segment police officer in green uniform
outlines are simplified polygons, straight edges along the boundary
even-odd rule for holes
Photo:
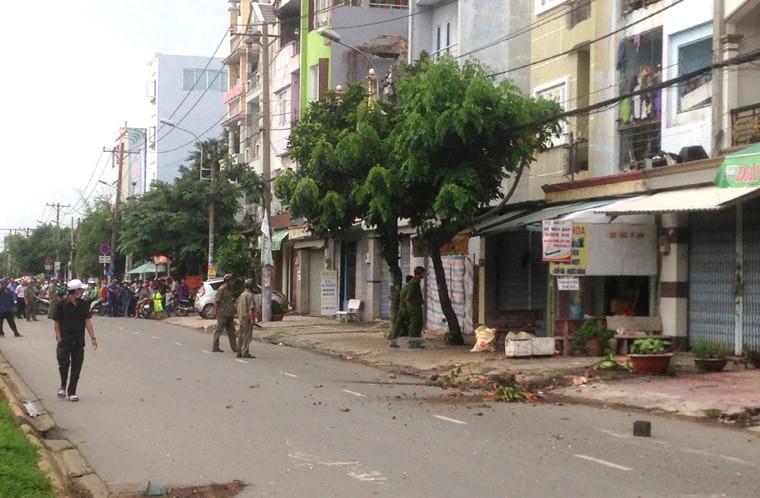
[[[219,341],[222,333],[226,331],[232,352],[237,351],[236,344],[236,335],[234,323],[235,315],[235,300],[232,293],[233,278],[233,274],[226,274],[223,279],[223,283],[219,288],[216,295],[214,304],[217,323],[213,338],[212,352],[223,352],[219,346]]]
[[[406,308],[409,315],[409,337],[421,337],[423,321],[422,307],[424,303],[421,287],[421,280],[426,276],[426,270],[421,265],[414,268],[414,276],[409,285],[409,291],[405,298],[407,304]]]
[[[407,275],[405,279],[405,283],[400,292],[398,309],[396,321],[389,337],[389,339],[393,340],[399,337],[408,336],[409,332],[409,315],[406,297],[409,293],[411,280],[413,279],[412,275]]]

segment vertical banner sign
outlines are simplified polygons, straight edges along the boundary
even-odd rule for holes
[[[584,223],[577,223],[572,226],[571,258],[562,262],[552,262],[549,266],[549,271],[551,275],[561,276],[566,275],[572,275],[581,276],[587,274],[588,258],[588,241],[589,225]]]
[[[321,273],[321,307],[320,314],[324,316],[335,316],[338,310],[338,295],[337,274],[337,270],[323,270]]]
[[[544,219],[542,223],[543,256],[541,261],[548,262],[566,262],[571,260],[572,240],[572,230],[573,228],[571,220],[552,220]]]

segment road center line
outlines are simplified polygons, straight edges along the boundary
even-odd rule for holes
[[[434,415],[434,417],[435,417],[442,420],[458,424],[467,424],[467,422],[447,417],[440,415]]]
[[[138,335],[140,335],[140,332],[134,331],[133,330],[133,334]]]
[[[598,459],[590,456],[579,454],[573,456],[583,459],[597,463],[613,468],[620,470],[630,471],[634,469],[627,467],[617,464],[604,460]]]
[[[178,342],[175,342],[173,343],[179,346],[182,346],[183,344]]]
[[[298,378],[298,376],[294,374],[287,372],[283,372],[283,375],[294,378]]]
[[[350,390],[344,389],[343,392],[354,395],[358,397],[363,397],[366,396],[361,393]]]
[[[156,339],[160,339],[159,338],[158,336],[152,336],[152,338]]]
[[[248,362],[242,359],[236,359],[235,361],[247,364]]]

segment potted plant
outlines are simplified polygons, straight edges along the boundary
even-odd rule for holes
[[[592,319],[587,319],[578,330],[573,333],[571,340],[570,348],[572,352],[581,351],[588,356],[602,356],[607,347],[609,342],[614,336],[615,332],[598,323]]]
[[[636,339],[632,344],[629,356],[631,366],[635,372],[642,374],[662,374],[666,372],[669,366],[673,354],[666,352],[666,348],[670,346],[670,342],[658,338],[651,337]]]
[[[714,341],[709,341],[700,336],[694,343],[691,349],[691,352],[696,365],[700,371],[717,372],[722,371],[725,367],[728,361],[728,357],[732,351],[729,347]]]
[[[284,315],[284,311],[282,305],[277,301],[273,299],[271,302],[271,313],[272,321],[282,321]]]

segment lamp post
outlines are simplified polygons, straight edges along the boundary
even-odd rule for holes
[[[326,39],[343,46],[358,53],[366,59],[370,66],[368,80],[375,80],[375,86],[376,98],[380,99],[380,81],[377,76],[378,74],[374,64],[369,55],[363,51],[357,48],[347,44],[341,41],[341,35],[332,29],[320,28],[315,31],[318,35]]]
[[[210,169],[209,181],[210,179],[209,190],[210,197],[209,202],[208,229],[208,248],[207,277],[212,278],[216,276],[215,261],[214,252],[215,254],[215,240],[214,236],[215,226],[215,205],[214,196],[216,188],[216,169],[212,161]],[[202,141],[195,133],[179,126],[172,120],[161,118],[159,122],[173,128],[176,128],[190,134],[195,138],[200,150],[200,174],[202,180],[202,175],[205,153]]]

